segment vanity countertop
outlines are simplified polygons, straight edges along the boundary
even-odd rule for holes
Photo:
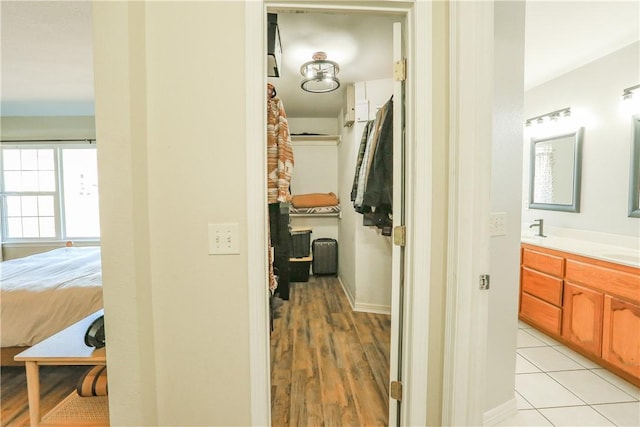
[[[640,267],[640,248],[633,248],[596,242],[570,237],[549,236],[542,237],[524,234],[521,237],[521,242],[529,244],[584,256],[614,263],[635,267]]]

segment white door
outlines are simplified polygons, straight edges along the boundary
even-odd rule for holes
[[[405,224],[405,184],[405,178],[404,115],[404,74],[403,49],[403,30],[401,22],[395,22],[393,26],[393,52],[394,72],[393,95],[393,211],[394,243],[392,251],[392,283],[391,316],[390,374],[390,381],[393,389],[402,379],[402,368],[401,364],[403,304],[404,296],[404,244],[398,241],[397,233],[404,234],[401,230]],[[391,398],[389,404],[389,426],[399,425],[401,400]],[[396,394],[392,391],[392,397]]]

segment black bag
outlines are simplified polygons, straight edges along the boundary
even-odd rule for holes
[[[105,336],[104,319],[104,315],[101,315],[93,321],[86,331],[84,339],[85,344],[90,347],[101,348],[105,346]]]
[[[337,275],[338,271],[338,244],[336,239],[328,238],[319,238],[312,241],[312,254],[313,258],[312,265],[312,270],[314,275]]]

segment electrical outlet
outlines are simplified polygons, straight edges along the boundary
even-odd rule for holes
[[[223,224],[208,224],[209,244],[209,254],[215,255],[220,254],[240,254],[238,238],[239,230],[238,223],[225,223]]]
[[[507,216],[506,212],[497,212],[490,214],[490,224],[489,228],[490,236],[495,236],[506,235],[506,216]]]

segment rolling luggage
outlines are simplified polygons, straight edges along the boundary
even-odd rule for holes
[[[319,238],[312,241],[312,271],[314,275],[336,275],[338,272],[338,244],[336,239],[328,238]]]

